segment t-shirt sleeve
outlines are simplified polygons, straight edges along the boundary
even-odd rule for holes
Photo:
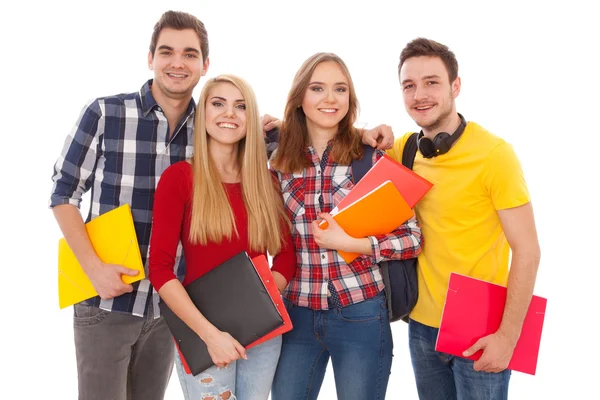
[[[188,165],[176,164],[166,169],[160,179],[154,197],[153,220],[149,256],[149,279],[157,291],[167,282],[176,278],[174,271],[174,266],[177,254],[177,250],[181,235],[186,208],[186,197],[185,183],[188,177],[182,169]]]
[[[496,210],[512,208],[524,205],[530,201],[530,197],[521,165],[513,148],[510,144],[504,142],[493,149],[488,157],[485,167],[483,176],[485,188],[488,192]]]

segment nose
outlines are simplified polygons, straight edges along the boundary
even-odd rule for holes
[[[225,116],[229,118],[235,118],[235,112],[233,107],[226,107],[225,110]]]
[[[414,98],[416,101],[420,101],[426,99],[427,97],[427,92],[423,86],[417,85],[414,92]]]
[[[335,102],[335,98],[334,95],[333,90],[329,90],[328,89],[326,98],[325,100],[330,103],[331,103]]]
[[[183,68],[184,66],[184,60],[182,56],[183,55],[177,55],[177,54],[173,56],[172,61],[172,67],[177,68]]]

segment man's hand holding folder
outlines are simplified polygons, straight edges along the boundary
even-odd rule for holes
[[[101,215],[84,225],[78,209],[71,205],[67,204],[54,207],[54,212],[65,235],[58,243],[58,282],[59,304],[61,309],[99,295],[104,300],[132,291],[131,283],[143,279],[145,274],[129,204],[123,205]],[[82,221],[80,226],[72,221]]]

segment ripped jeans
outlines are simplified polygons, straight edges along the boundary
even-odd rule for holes
[[[175,348],[176,367],[185,400],[255,400],[268,399],[269,394],[281,351],[282,337],[278,336],[247,351],[248,360],[241,359],[230,363],[227,369],[223,368],[219,370],[214,366],[195,376],[186,374],[176,349]]]

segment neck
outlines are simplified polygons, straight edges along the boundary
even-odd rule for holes
[[[224,144],[216,142],[209,138],[208,143],[208,150],[212,160],[220,175],[222,182],[229,183],[236,183],[240,181],[240,166],[238,160],[238,143],[232,144]]]
[[[422,129],[424,136],[433,139],[438,133],[442,132],[446,132],[452,135],[458,128],[461,122],[460,117],[456,111],[454,111],[440,122],[440,124],[429,128],[424,128]]]
[[[170,135],[172,135],[178,123],[187,110],[189,104],[191,100],[192,95],[185,95],[180,98],[172,98],[166,95],[159,89],[157,85],[152,85],[151,92],[158,105],[161,107],[167,119],[170,130]]]
[[[329,141],[334,138],[337,132],[338,126],[331,128],[325,128],[312,126],[307,120],[307,125],[309,144],[313,147],[320,157],[326,148]]]

